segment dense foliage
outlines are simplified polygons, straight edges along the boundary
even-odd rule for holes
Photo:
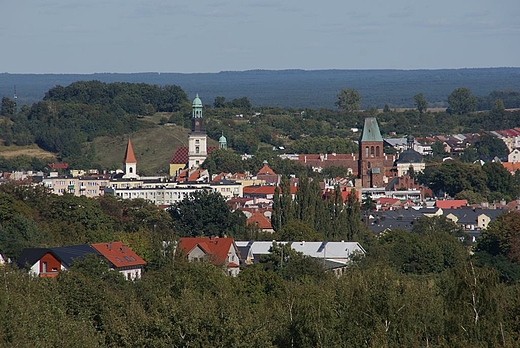
[[[228,236],[233,237],[239,234],[244,234],[246,216],[239,210],[232,212],[229,208],[224,197],[218,193],[207,190],[198,190],[188,195],[184,200],[173,204],[168,210],[172,218],[176,231],[183,237],[193,237]]]
[[[173,236],[173,223],[169,215],[158,207],[143,200],[119,200],[111,196],[101,196],[95,199],[70,195],[59,196],[51,194],[44,188],[21,185],[1,184],[0,189],[0,251],[5,257],[16,259],[24,247],[51,247],[89,243],[108,242],[114,240],[122,240],[138,253],[149,260],[152,267],[158,260],[163,240],[171,240]]]
[[[500,163],[492,162],[485,163],[482,167],[480,164],[464,163],[457,161],[447,161],[440,164],[428,166],[425,171],[418,176],[418,180],[432,189],[436,195],[441,196],[446,195],[462,199],[468,199],[470,203],[480,203],[484,201],[490,202],[503,200],[510,201],[516,198],[520,193],[520,182],[517,175],[511,175]]]
[[[95,258],[86,258],[55,278],[31,278],[26,272],[5,264],[0,272],[0,307],[4,315],[0,318],[0,346],[160,347],[180,346],[277,347],[410,347],[419,346],[452,347],[517,347],[520,341],[520,286],[514,272],[518,264],[518,223],[520,214],[515,212],[504,215],[491,225],[477,247],[477,261],[468,252],[468,247],[460,241],[461,230],[443,217],[417,221],[412,232],[392,231],[374,240],[365,258],[356,259],[339,279],[323,271],[322,261],[308,258],[283,245],[274,245],[271,254],[261,259],[259,264],[243,267],[237,278],[227,277],[223,271],[209,263],[192,263],[162,250],[163,240],[172,240],[174,222],[168,213],[141,200],[121,201],[111,197],[90,198],[50,195],[41,189],[24,186],[1,185],[0,198],[0,249],[13,258],[23,247],[64,245],[122,239],[149,262],[141,280],[130,282]],[[290,235],[309,229],[313,202],[302,192],[296,199],[292,218],[280,231]],[[480,257],[483,252],[490,257]]]

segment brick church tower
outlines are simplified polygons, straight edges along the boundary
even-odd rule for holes
[[[384,187],[384,183],[383,178],[385,169],[384,164],[385,157],[383,153],[383,140],[375,117],[365,117],[364,125],[359,142],[358,174],[363,188]]]

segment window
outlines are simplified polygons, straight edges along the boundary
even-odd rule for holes
[[[195,140],[195,143],[198,144],[200,143],[200,140]]]
[[[195,151],[197,154],[200,152],[200,147],[198,146],[196,146]]]
[[[371,157],[374,157],[374,146],[371,146],[370,153]]]
[[[376,148],[376,157],[379,157],[380,155],[380,148],[378,145]]]

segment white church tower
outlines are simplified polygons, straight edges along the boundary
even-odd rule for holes
[[[203,129],[203,118],[202,113],[203,105],[201,100],[197,94],[192,104],[192,125],[191,132],[188,139],[188,168],[195,168],[200,166],[205,160],[207,156],[207,136]]]
[[[134,153],[131,141],[129,138],[127,145],[125,153],[125,157],[123,161],[123,164],[125,169],[125,173],[122,178],[127,178],[134,179],[138,178],[137,171],[137,162]]]

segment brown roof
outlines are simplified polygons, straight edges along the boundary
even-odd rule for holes
[[[261,229],[265,230],[270,229],[272,229],[272,225],[270,219],[269,219],[262,213],[258,211],[255,211],[251,217],[247,219],[246,224],[248,225],[252,224],[257,226]]]
[[[125,155],[123,162],[124,163],[137,163],[132,146],[130,139],[129,138],[127,145]]]
[[[101,254],[112,264],[114,268],[118,268],[132,266],[142,266],[146,265],[146,262],[128,247],[121,242],[117,242],[104,243],[92,244],[91,246],[95,249]]]

